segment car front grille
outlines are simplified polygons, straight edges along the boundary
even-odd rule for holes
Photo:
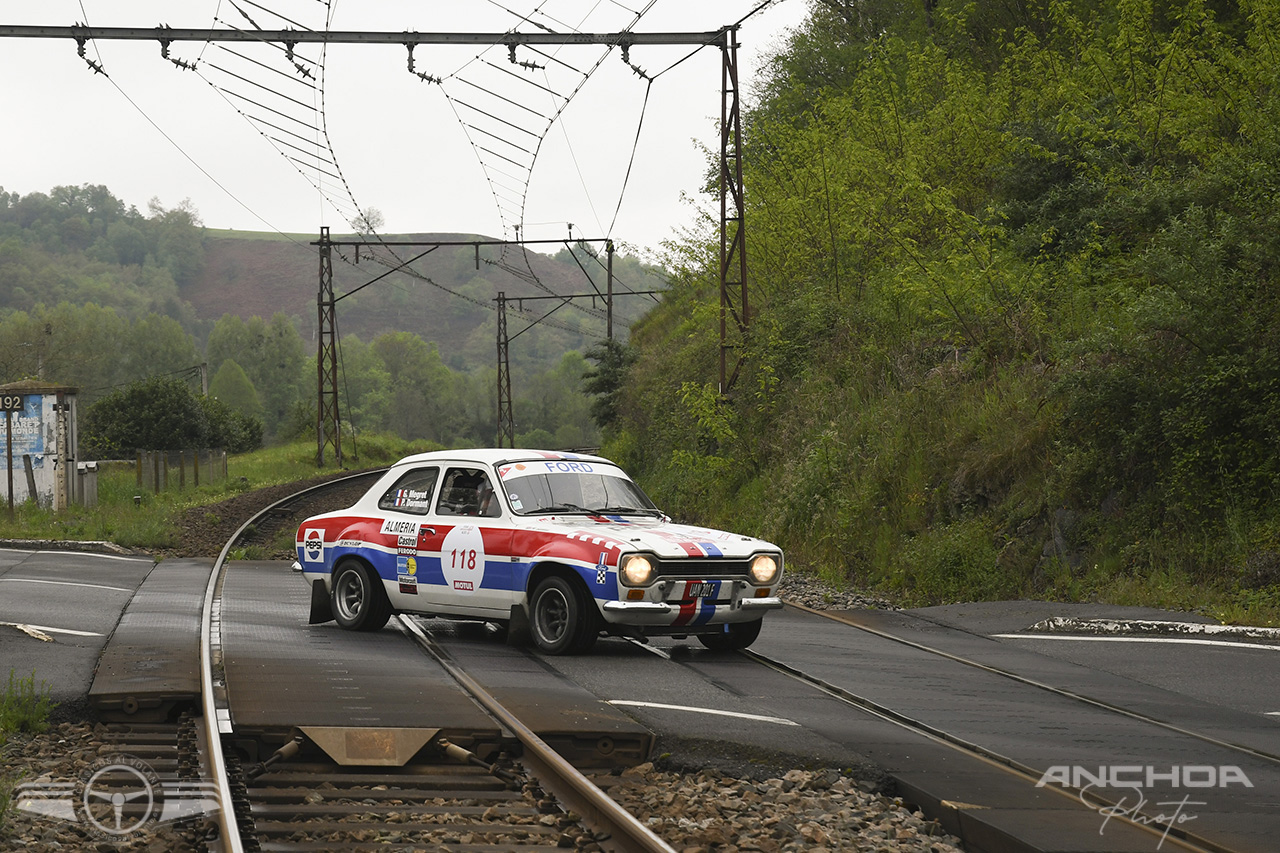
[[[662,559],[655,562],[656,576],[663,576],[687,578],[692,577],[746,577],[749,570],[749,561],[737,559],[697,558],[688,559]]]

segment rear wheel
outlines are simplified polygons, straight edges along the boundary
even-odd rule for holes
[[[594,604],[586,599],[585,591],[563,577],[552,576],[541,581],[535,589],[531,603],[530,629],[535,645],[543,652],[550,655],[578,654],[588,651],[594,644],[599,635]]]
[[[375,631],[381,629],[389,620],[392,609],[378,576],[367,566],[362,563],[350,560],[340,564],[334,571],[331,589],[331,606],[334,619],[342,628],[359,631]]]
[[[706,648],[714,650],[738,650],[747,648],[758,638],[763,620],[757,619],[749,622],[728,623],[722,626],[723,630],[717,633],[698,635],[698,639]]]

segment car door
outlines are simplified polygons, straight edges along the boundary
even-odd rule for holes
[[[440,472],[439,466],[425,466],[411,469],[398,478],[379,499],[378,507],[382,514],[382,534],[395,537],[394,565],[389,555],[381,560],[386,564],[377,566],[393,606],[402,610],[421,610],[431,597],[426,591],[443,585],[443,580],[424,559],[420,548],[421,532],[428,523],[433,498]]]
[[[418,544],[419,553],[433,566],[438,565],[442,583],[422,590],[439,612],[452,612],[462,615],[508,617],[512,599],[511,538],[510,521],[500,499],[493,495],[492,478],[482,467],[459,464],[446,468],[430,520],[421,527]]]

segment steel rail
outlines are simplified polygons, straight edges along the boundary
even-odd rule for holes
[[[1137,711],[1087,696],[994,666],[977,661],[898,636],[886,631],[862,624],[837,611],[821,611],[788,601],[791,607],[845,624],[867,633],[967,666],[993,674],[1091,706],[1207,743],[1213,746],[1239,752],[1264,761],[1280,764],[1280,755],[1235,743],[1179,726]]]
[[[766,667],[818,689],[873,716],[923,736],[1024,780],[1034,782],[1041,778],[1040,770],[935,726],[921,721],[792,666],[747,648],[739,653]],[[1280,761],[1280,757],[1197,733],[1121,707],[1096,700],[1004,670],[863,625],[844,617],[839,611],[825,611],[788,601],[789,606],[946,659],[1011,679],[1015,681],[1171,731],[1180,735],[1199,739],[1223,748],[1233,749],[1264,760]],[[1172,823],[1165,825],[1146,815],[1132,817],[1117,809],[1112,818],[1195,853],[1234,853],[1234,849],[1205,838]],[[1085,796],[1098,807],[1118,809],[1117,803],[1093,790],[1082,791],[1048,784],[1045,789],[1079,802]]]
[[[205,735],[204,751],[209,771],[213,776],[219,807],[216,822],[223,853],[243,853],[244,849],[231,796],[231,788],[220,736],[233,730],[224,698],[220,708],[218,698],[219,687],[225,693],[225,682],[215,681],[213,671],[213,653],[215,646],[221,651],[220,635],[215,644],[212,632],[215,609],[220,610],[220,588],[226,561],[231,549],[247,529],[273,510],[302,496],[359,478],[382,474],[385,468],[353,474],[303,489],[271,504],[253,515],[240,526],[224,545],[215,561],[206,590],[201,619],[201,706],[205,723],[203,728]]]
[[[1029,782],[1036,782],[1041,776],[1034,768],[926,723],[916,720],[879,703],[860,696],[789,665],[750,650],[741,650],[743,654],[760,664],[818,689],[877,718],[926,737],[934,742],[975,758],[990,766]],[[1234,853],[1231,849],[1197,837],[1177,826],[1170,825],[1165,835],[1165,826],[1148,819],[1135,819],[1118,811],[1110,818],[1149,833],[1155,838],[1178,844],[1182,849],[1196,853]],[[1043,789],[1077,802],[1082,793],[1100,807],[1115,807],[1115,802],[1097,795],[1094,791],[1084,792],[1048,785]]]
[[[604,33],[503,32],[499,33],[469,32],[364,31],[344,30],[319,31],[286,29],[280,30],[242,30],[218,28],[123,27],[15,25],[0,25],[0,37],[25,38],[47,38],[153,41],[165,44],[173,42],[278,42],[288,45],[315,43],[321,44],[470,45],[590,45],[647,46],[662,45],[695,46],[724,45],[732,26],[715,31],[693,32],[640,33],[627,31]]]
[[[443,654],[420,627],[409,617],[402,615],[398,617],[399,623],[440,665],[492,715],[518,738],[524,749],[521,759],[537,777],[537,781],[592,828],[609,835],[602,845],[622,853],[675,853],[674,849],[599,788],[507,709],[480,684]]]

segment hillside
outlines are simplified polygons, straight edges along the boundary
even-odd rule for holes
[[[715,242],[686,245],[667,300],[631,331],[635,357],[603,450],[639,473],[660,504],[682,516],[775,539],[793,565],[922,604],[1001,597],[1092,599],[1202,610],[1227,619],[1272,620],[1280,610],[1280,170],[1280,2],[1131,2],[867,4],[814,0],[809,17],[756,85],[757,101],[744,121],[752,322],[734,353],[747,356],[728,396],[717,395]]]
[[[188,202],[167,210],[154,201],[145,213],[127,207],[104,186],[57,186],[48,193],[0,193],[0,382],[36,377],[78,387],[83,407],[141,379],[173,377],[228,402],[242,416],[259,418],[269,441],[315,431],[318,251],[306,236],[209,231]],[[568,306],[541,297],[605,291],[605,267],[590,247],[575,243],[549,256],[512,247],[399,247],[394,255],[386,246],[334,247],[333,269],[339,334],[340,410],[354,433],[382,432],[446,444],[491,444],[497,435],[497,294],[506,294],[516,439],[537,445],[586,446],[599,441],[582,384],[590,350],[607,334],[604,300],[579,300]],[[662,272],[628,256],[614,256],[615,291],[650,290],[664,286]],[[623,338],[636,307],[623,297],[615,314],[615,334]],[[469,235],[443,234],[384,238],[411,242],[479,240]],[[412,277],[398,268],[416,255]]]
[[[492,263],[504,258],[500,248],[482,248],[479,270],[472,247],[442,247],[413,264],[413,269],[441,287],[408,275],[395,273],[339,304],[339,325],[343,335],[355,335],[366,341],[386,332],[411,331],[439,344],[442,353],[464,353],[479,328],[493,329],[489,311],[451,295],[443,288],[464,294],[480,303],[489,303],[500,291],[509,296],[544,295],[547,291]],[[310,245],[318,236],[270,239],[270,235],[204,231],[204,268],[182,292],[200,320],[215,321],[227,312],[243,318],[272,316],[278,310],[298,319],[302,328],[315,330],[318,283],[318,248]],[[557,293],[590,292],[591,286],[576,266],[567,266],[544,254],[508,248],[504,262]],[[352,248],[334,249],[334,292],[338,298],[388,271],[363,251],[358,265]],[[412,242],[487,240],[492,238],[457,234],[385,235],[387,241]],[[566,322],[595,336],[604,334],[602,320],[571,311]],[[581,349],[587,344],[583,335],[563,335],[558,344],[564,349]],[[427,248],[398,247],[395,252],[405,260]],[[333,240],[353,240],[352,235],[333,234]],[[389,252],[379,249],[379,257],[390,258]],[[603,274],[595,276],[603,289]]]

